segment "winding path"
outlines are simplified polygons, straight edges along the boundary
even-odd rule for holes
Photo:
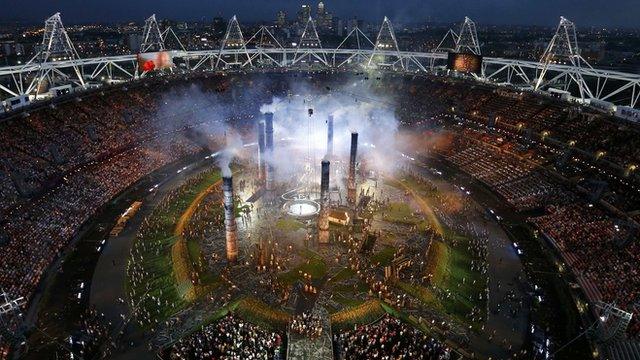
[[[143,205],[139,212],[133,217],[119,236],[109,238],[96,265],[92,281],[90,296],[90,304],[103,313],[111,323],[112,336],[116,336],[122,331],[123,348],[119,348],[114,359],[132,359],[136,360],[155,359],[156,354],[148,349],[148,334],[143,333],[130,319],[132,315],[128,305],[120,299],[126,299],[126,265],[135,238],[143,219],[151,213],[165,195],[182,181],[211,165],[208,161],[200,161],[190,165],[187,170],[177,173],[173,171],[165,172],[163,180],[156,190],[147,194],[143,200]]]
[[[526,292],[526,287],[522,279],[526,279],[520,258],[514,249],[511,241],[500,225],[493,220],[487,221],[483,215],[487,207],[499,205],[499,201],[485,193],[473,180],[457,172],[450,172],[450,169],[441,169],[445,174],[445,179],[434,177],[424,166],[416,166],[415,169],[428,178],[440,189],[447,191],[455,191],[454,182],[464,182],[464,186],[473,190],[471,202],[474,208],[465,217],[458,219],[478,228],[484,228],[489,234],[487,247],[488,279],[488,299],[487,318],[483,333],[471,335],[471,348],[478,354],[500,359],[507,358],[515,351],[519,350],[525,340],[530,310],[526,307],[520,310],[514,316],[510,312],[512,306],[507,302],[503,301],[508,294],[514,294],[516,298],[526,301],[529,297]],[[453,175],[460,175],[455,180]],[[513,350],[508,349],[509,343]]]
[[[188,207],[182,214],[176,224],[173,233],[177,238],[171,250],[171,256],[174,274],[177,284],[181,284],[186,283],[190,285],[188,290],[183,296],[189,301],[195,301],[198,293],[198,286],[190,284],[192,280],[191,276],[195,271],[193,264],[198,259],[191,259],[191,255],[188,246],[187,241],[184,237],[184,231],[202,201],[218,187],[222,183],[222,179],[219,179],[205,189],[198,193]],[[185,257],[184,262],[185,266],[176,266],[176,257]]]

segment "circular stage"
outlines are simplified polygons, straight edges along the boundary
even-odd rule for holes
[[[311,200],[305,199],[297,199],[286,202],[283,208],[287,213],[287,214],[296,218],[303,219],[309,218],[317,215],[320,209],[320,205],[316,202]]]

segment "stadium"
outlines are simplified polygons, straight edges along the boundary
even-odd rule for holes
[[[146,19],[139,53],[86,58],[74,46],[58,13],[45,20],[40,51],[24,64],[0,67],[0,131],[2,155],[0,162],[0,358],[325,359],[640,359],[640,242],[640,180],[637,169],[640,158],[640,75],[592,67],[580,54],[575,25],[563,16],[538,62],[483,56],[474,21],[467,17],[430,52],[402,51],[391,22],[386,16],[372,39],[356,26],[336,47],[325,47],[310,15],[295,46],[283,46],[265,25],[247,35],[235,16],[229,20],[218,50],[186,50],[171,28],[162,28],[154,15]]]

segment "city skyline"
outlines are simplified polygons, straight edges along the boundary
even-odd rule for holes
[[[624,27],[631,28],[638,27],[637,19],[640,11],[633,0],[613,0],[606,3],[600,0],[582,0],[579,5],[570,0],[554,1],[549,0],[537,1],[488,0],[482,1],[460,0],[453,6],[449,3],[437,1],[402,0],[391,3],[383,1],[360,1],[340,2],[328,0],[324,2],[326,10],[343,19],[356,17],[368,21],[380,21],[384,15],[396,23],[423,22],[427,21],[445,23],[458,21],[465,16],[471,16],[478,24],[491,25],[529,25],[554,26],[560,16],[568,17],[581,26]],[[115,0],[107,3],[90,0],[79,2],[75,0],[61,0],[54,3],[44,0],[31,1],[30,11],[26,14],[21,7],[6,6],[0,16],[0,22],[10,22],[39,23],[55,12],[60,12],[68,24],[81,23],[110,23],[134,21],[138,22],[155,12],[159,18],[180,21],[208,21],[217,16],[228,18],[235,14],[244,22],[275,22],[278,11],[286,11],[288,21],[295,19],[303,4],[309,4],[315,17],[318,2],[281,0],[277,1],[256,3],[248,0],[239,0],[231,3],[218,1],[203,3],[193,0],[183,0],[178,7],[175,2],[165,1],[139,1],[132,3],[122,0]],[[602,17],[603,8],[607,9],[608,16]]]

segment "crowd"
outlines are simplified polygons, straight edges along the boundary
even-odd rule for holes
[[[487,140],[496,138],[467,129],[464,137],[457,137],[443,152],[448,160],[488,186],[519,211],[532,210],[544,211],[544,215],[529,218],[531,223],[554,244],[575,274],[587,297],[592,301],[614,302],[623,309],[637,314],[635,303],[640,299],[638,276],[640,272],[637,241],[625,244],[628,229],[621,227],[619,218],[599,205],[582,200],[579,194],[556,181],[550,176],[543,176],[543,172],[530,164],[516,154],[506,151]],[[635,335],[640,332],[640,322],[633,320],[630,326],[630,334]]]
[[[529,218],[530,222],[554,244],[575,274],[587,297],[592,301],[614,302],[621,308],[636,314],[638,310],[635,305],[640,299],[638,276],[640,272],[637,241],[624,242],[630,235],[624,232],[629,230],[621,226],[619,216],[605,209],[596,202],[592,203],[580,199],[586,195],[580,196],[577,190],[571,190],[548,174],[533,162],[508,149],[508,143],[497,141],[500,136],[467,129],[462,136],[457,137],[441,151],[449,161],[485,184],[502,197],[518,211],[535,210],[544,211],[544,215]],[[629,332],[632,336],[640,333],[640,322],[633,320]],[[581,177],[587,174],[577,171]]]
[[[110,356],[112,350],[112,339],[110,335],[109,323],[105,319],[104,314],[99,313],[91,307],[82,317],[76,332],[72,334],[69,340],[70,345],[69,350],[74,354],[83,358],[105,358]]]
[[[238,360],[280,359],[283,342],[281,335],[264,330],[233,315],[228,315],[215,323],[204,327],[192,335],[180,340],[164,352],[163,359],[215,359]]]
[[[290,324],[290,331],[313,339],[321,336],[323,332],[323,318],[318,314],[312,312],[310,313],[305,312],[305,313],[293,317]]]
[[[398,113],[403,126],[413,129],[429,129],[444,124],[458,132],[475,128],[483,130],[484,141],[505,150],[516,152],[522,157],[535,160],[541,163],[556,165],[557,170],[568,178],[579,177],[594,178],[608,183],[606,200],[619,209],[626,212],[637,210],[640,203],[640,180],[636,169],[640,160],[640,125],[613,117],[585,107],[573,106],[561,101],[529,93],[512,91],[474,82],[427,77],[419,86],[412,82],[395,91],[402,109]],[[427,98],[432,101],[420,101]]]
[[[359,326],[353,330],[344,332],[334,335],[334,350],[337,354],[336,359],[370,359],[393,360],[407,359],[442,360],[455,358],[447,346],[427,335],[403,323],[399,320],[388,315],[375,324]]]
[[[624,238],[625,234],[619,234],[625,230],[620,227],[602,210],[590,204],[582,203],[576,203],[563,206],[549,206],[545,215],[530,219],[558,249],[567,263],[575,273],[588,298],[592,301],[612,302],[623,309],[633,312],[637,315],[636,303],[640,300],[640,270],[638,266],[640,262],[640,248],[636,241],[625,248],[615,241]],[[640,322],[634,319],[631,324],[630,334],[638,334],[640,330]]]
[[[551,182],[542,170],[537,169],[533,163],[501,148],[484,142],[477,138],[479,134],[470,130],[465,132],[464,136],[456,137],[453,143],[447,145],[445,155],[449,161],[475,178],[485,183],[501,196],[518,211],[524,211],[538,208],[550,202],[555,203],[561,201],[570,201],[575,198],[570,192],[566,191],[560,186]]]
[[[154,170],[202,150],[203,142],[193,136],[208,124],[195,116],[178,118],[176,114],[153,115],[163,99],[159,87],[140,86],[136,88],[121,88],[89,95],[85,98],[31,110],[0,121],[0,240],[1,259],[0,264],[0,285],[10,296],[30,299],[36,290],[45,271],[67,246],[83,225],[109,200]],[[172,122],[170,127],[162,122]]]
[[[258,105],[269,101],[273,95],[288,94],[292,75],[258,74],[237,77],[229,76],[195,77],[191,79],[176,77],[152,78],[134,85],[121,85],[58,104],[48,104],[0,119],[0,252],[0,285],[12,296],[32,297],[44,272],[89,219],[109,200],[152,171],[208,147],[212,142],[205,130],[221,120],[233,121],[241,128],[252,129]],[[640,130],[637,124],[628,123],[594,111],[577,108],[535,95],[504,90],[478,83],[431,77],[412,78],[399,76],[383,79],[385,85],[375,89],[397,99],[397,112],[403,126],[422,127],[453,123],[467,128],[444,153],[450,161],[492,188],[518,210],[538,209],[547,204],[556,204],[544,216],[531,221],[554,240],[589,284],[591,295],[629,307],[637,300],[638,246],[635,242],[624,248],[616,247],[610,235],[616,232],[609,214],[594,215],[572,192],[557,184],[533,162],[549,165],[558,160],[570,142],[576,149],[567,163],[557,167],[558,172],[569,177],[589,177],[607,181],[609,188],[603,198],[617,208],[632,215],[640,203],[638,176],[634,172],[623,176],[606,162],[614,163],[624,169],[640,159]],[[330,89],[346,80],[329,74],[316,74],[311,82],[319,88]],[[486,127],[488,119],[496,119],[493,134],[470,130],[474,126]],[[547,134],[554,142],[527,137],[525,129]],[[535,149],[515,146],[535,140],[539,143]],[[607,254],[607,261],[594,261],[594,254]],[[195,88],[203,95],[193,97]]]

